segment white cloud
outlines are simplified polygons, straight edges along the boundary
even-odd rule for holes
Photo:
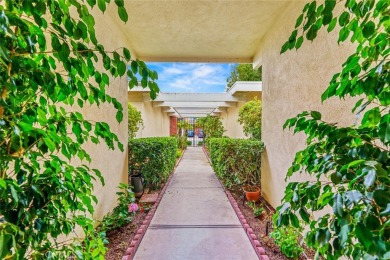
[[[157,71],[159,75],[159,79],[157,82],[161,91],[166,92],[224,92],[226,85],[226,80],[230,73],[231,68],[231,64],[221,64],[199,63],[151,63],[147,65],[152,69]]]

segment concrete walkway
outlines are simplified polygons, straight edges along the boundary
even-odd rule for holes
[[[228,199],[216,177],[201,148],[195,147],[188,147],[160,203],[145,235],[133,259],[155,260],[160,259],[166,260],[175,259],[242,259],[249,260],[258,258]]]

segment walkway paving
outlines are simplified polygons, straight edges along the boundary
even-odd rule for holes
[[[146,233],[133,259],[161,259],[165,260],[169,259],[242,259],[249,260],[258,258],[230,203],[201,148],[195,147],[188,147],[159,205]]]

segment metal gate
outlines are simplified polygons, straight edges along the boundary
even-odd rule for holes
[[[203,142],[203,130],[198,128],[196,123],[197,119],[198,118],[185,118],[186,122],[189,123],[189,127],[190,126],[187,131],[187,140],[189,145],[187,146],[198,147],[196,146],[201,146]]]

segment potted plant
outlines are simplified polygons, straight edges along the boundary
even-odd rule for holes
[[[245,186],[243,189],[245,193],[245,198],[246,196],[247,201],[253,201],[255,202],[259,200],[260,196],[260,188],[255,186],[253,186],[247,185],[249,186]]]

